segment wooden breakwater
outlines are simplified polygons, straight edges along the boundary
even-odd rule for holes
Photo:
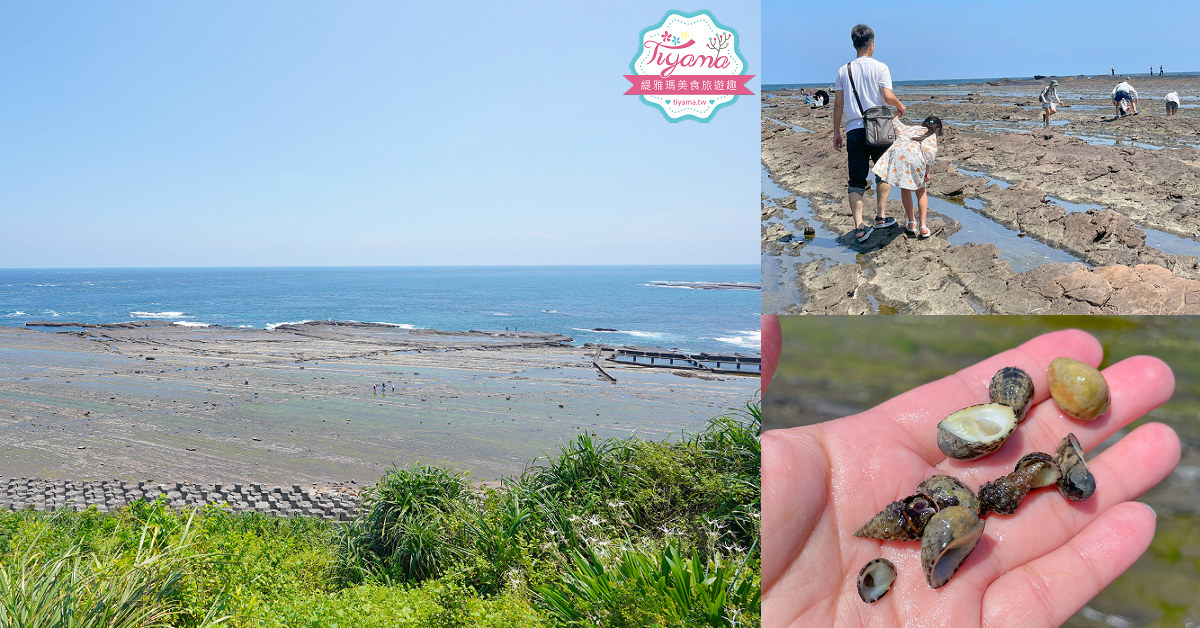
[[[715,373],[757,376],[761,374],[761,358],[756,356],[745,356],[738,354],[727,355],[721,354],[673,352],[614,347],[601,347],[600,353],[605,361],[626,365],[705,371]]]

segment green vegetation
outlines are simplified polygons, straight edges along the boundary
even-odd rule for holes
[[[756,403],[711,421],[703,431],[663,443],[634,438],[605,440],[587,432],[497,488],[474,490],[464,476],[433,467],[392,468],[367,494],[357,520],[344,525],[304,517],[278,518],[210,506],[194,512],[175,513],[163,502],[138,502],[112,516],[95,512],[0,512],[0,625],[39,627],[132,626],[519,626],[574,625],[644,626],[759,625],[760,414]]]

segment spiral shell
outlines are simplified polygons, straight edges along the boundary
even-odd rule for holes
[[[1043,452],[1031,452],[1020,459],[1013,471],[1019,471],[1036,465],[1038,469],[1032,480],[1031,489],[1047,486],[1056,483],[1061,475],[1061,471],[1053,456]]]
[[[870,603],[876,602],[889,592],[896,576],[894,564],[885,558],[877,558],[870,561],[860,570],[857,580],[857,589],[861,599],[865,602]]]
[[[917,494],[892,502],[854,533],[858,537],[905,541],[919,539],[928,521],[939,510],[929,495]]]
[[[1033,382],[1029,375],[1021,369],[1016,367],[1004,367],[995,374],[990,382],[989,393],[992,402],[1008,405],[1013,408],[1018,422],[1022,421],[1026,418],[1034,392]]]
[[[964,506],[952,506],[938,512],[927,525],[921,541],[921,557],[923,569],[928,583],[932,588],[937,589],[947,583],[976,545],[982,536],[985,524],[974,512]]]
[[[1056,482],[1061,493],[1066,497],[1074,501],[1080,501],[1089,498],[1095,491],[1096,487],[1094,477],[1087,468],[1082,447],[1073,433],[1069,433],[1060,443],[1056,452],[1056,459],[1061,470],[1061,475]]]
[[[960,460],[972,460],[983,456],[999,448],[1016,427],[1017,419],[1013,407],[1004,404],[990,403],[967,407],[952,414],[938,424],[937,441],[940,450],[949,457]]]

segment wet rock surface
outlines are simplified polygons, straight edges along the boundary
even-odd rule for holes
[[[978,198],[973,210],[998,224],[1071,254],[1083,263],[1049,263],[1018,274],[992,244],[951,245],[945,238],[958,231],[959,224],[930,210],[930,240],[909,239],[900,228],[878,231],[860,245],[849,234],[854,227],[845,202],[845,153],[832,147],[832,109],[807,106],[779,94],[763,101],[762,162],[774,181],[790,192],[808,197],[814,217],[841,237],[838,242],[859,253],[857,265],[810,262],[798,266],[798,285],[804,301],[784,309],[791,313],[1061,313],[1179,314],[1200,312],[1200,267],[1195,256],[1169,254],[1146,244],[1146,227],[1194,239],[1200,230],[1200,168],[1193,148],[1171,148],[1157,151],[1138,147],[1092,145],[1077,137],[1063,135],[1060,127],[1014,132],[981,127],[947,127],[931,175],[930,194],[956,203]],[[926,99],[911,106],[906,119],[915,122],[932,113],[949,120],[966,115],[1015,121],[1040,119],[1040,111],[987,101],[1013,98],[962,87],[974,94],[960,99],[899,93],[903,101]],[[1200,116],[1188,110],[1168,121],[1157,120],[1148,112],[1118,121],[1153,128],[1169,123],[1176,133],[1200,143]],[[1053,199],[1104,206],[1069,212]],[[989,88],[1010,93],[1029,87],[1014,81]],[[957,170],[982,172],[1013,184],[1004,186]],[[904,221],[901,204],[890,200],[887,214]],[[870,217],[876,204],[871,191],[864,200],[864,214]],[[1103,80],[1086,86],[1098,103]],[[1093,111],[1076,117],[1101,116],[1104,111]],[[797,125],[815,132],[797,132],[790,125]]]

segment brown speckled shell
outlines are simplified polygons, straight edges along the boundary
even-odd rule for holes
[[[1021,501],[1032,487],[1033,481],[1042,468],[1037,465],[1028,465],[1023,468],[981,486],[979,493],[981,505],[981,515],[985,515],[989,512],[994,512],[1005,515],[1013,515],[1017,510]]]
[[[855,536],[885,540],[909,541],[919,539],[928,521],[936,512],[938,508],[929,496],[918,493],[902,500],[898,500],[891,503],[855,532]]]
[[[923,569],[928,583],[934,590],[947,583],[973,549],[982,535],[985,523],[974,512],[963,506],[952,506],[941,511],[931,519],[924,532],[921,543],[921,557]]]
[[[961,505],[977,513],[980,511],[980,502],[978,497],[960,481],[954,477],[942,474],[929,477],[918,486],[918,492],[928,495],[932,498],[940,510],[950,506]]]

